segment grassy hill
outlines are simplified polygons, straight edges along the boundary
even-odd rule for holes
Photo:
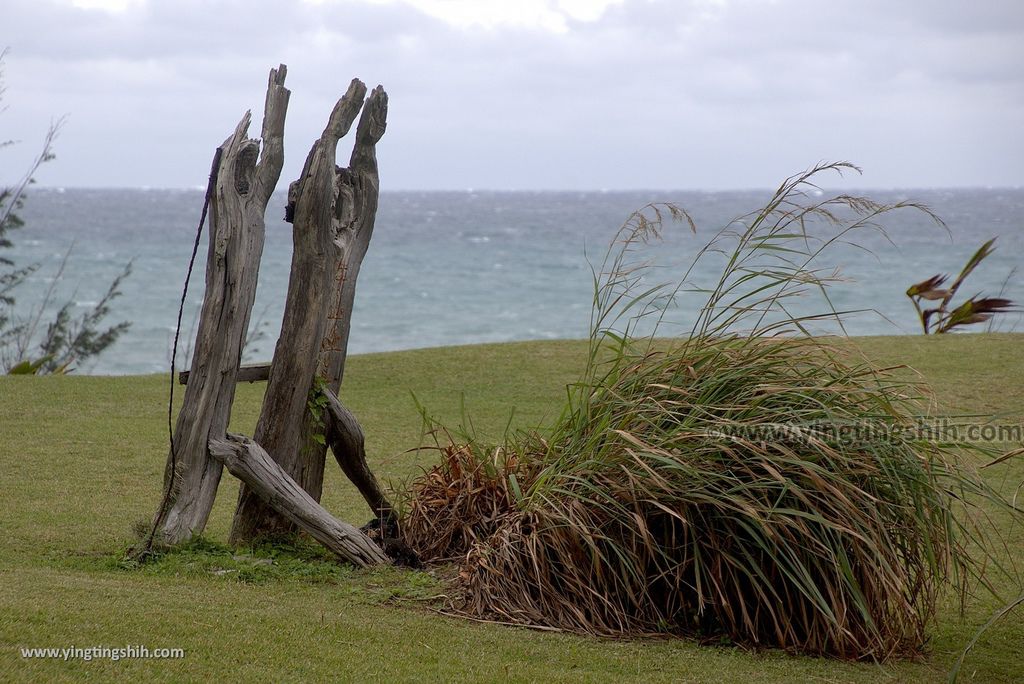
[[[756,681],[929,682],[943,679],[963,645],[1000,603],[985,595],[971,602],[962,621],[952,596],[944,605],[927,660],[875,666],[699,645],[684,641],[614,642],[465,621],[437,614],[428,599],[444,589],[430,574],[395,570],[355,571],[323,562],[298,563],[283,555],[275,565],[201,546],[156,568],[126,569],[117,565],[135,522],[148,519],[157,503],[167,448],[167,378],[147,377],[0,377],[0,680],[51,681],[128,677],[154,680],[623,681]],[[413,396],[435,416],[452,425],[460,423],[463,404],[477,432],[497,438],[508,423],[522,428],[541,424],[558,413],[566,384],[575,378],[586,350],[581,342],[542,342],[450,348],[357,356],[349,360],[342,397],[364,426],[371,465],[383,479],[401,482],[437,457],[431,450],[409,451],[424,442]],[[942,411],[1001,414],[1000,423],[1020,425],[1024,411],[1024,335],[859,338],[855,342],[878,364],[908,363],[932,385]],[[1024,620],[1014,614],[986,633],[969,656],[964,672],[967,681],[1016,681],[1024,642]],[[184,648],[181,660],[25,660],[19,647],[129,646]],[[323,504],[340,517],[360,524],[371,514],[335,466],[329,462]],[[238,484],[226,473],[206,536],[214,541],[225,540]],[[231,429],[252,434],[264,385],[240,385]],[[985,471],[1008,495],[1024,481],[1024,458]],[[1024,562],[1024,531],[1008,530],[1009,556]]]

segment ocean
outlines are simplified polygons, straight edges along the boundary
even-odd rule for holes
[[[448,345],[539,339],[580,338],[587,336],[593,293],[592,263],[599,265],[610,239],[632,211],[651,201],[673,201],[686,208],[698,224],[696,236],[683,226],[668,226],[664,243],[652,248],[652,257],[663,262],[655,274],[669,280],[727,222],[764,204],[771,191],[679,192],[383,192],[381,196],[375,231],[360,274],[349,349],[352,354]],[[108,322],[131,321],[131,327],[110,351],[75,370],[87,374],[142,374],[168,371],[178,305],[203,199],[202,190],[32,188],[21,214],[26,226],[10,235],[16,246],[3,254],[20,265],[39,263],[41,267],[14,293],[19,314],[26,317],[53,284],[54,302],[73,301],[78,315],[92,307],[127,262],[134,264]],[[918,212],[900,210],[881,221],[894,245],[870,230],[859,234],[859,246],[837,243],[821,265],[838,266],[849,281],[832,287],[831,296],[837,309],[874,309],[848,318],[846,329],[852,335],[920,334],[917,320],[905,288],[936,273],[957,273],[972,252],[990,237],[998,236],[997,251],[965,282],[961,294],[999,294],[1024,303],[1024,272],[1012,273],[1024,253],[1024,189],[945,189],[862,192],[881,203],[909,199],[925,203],[947,222],[949,234]],[[291,226],[283,221],[285,195],[278,192],[270,203],[256,304],[252,316],[255,340],[246,349],[246,362],[270,360],[282,316],[291,252]],[[203,291],[205,233],[183,320],[181,349],[188,352]],[[699,304],[699,297],[683,298],[663,332],[685,332]],[[1013,312],[995,323],[998,330],[1020,329],[1021,315]],[[693,275],[694,284],[706,287],[716,276],[713,264]],[[62,279],[53,283],[59,263],[71,249]],[[188,366],[179,355],[178,367]]]

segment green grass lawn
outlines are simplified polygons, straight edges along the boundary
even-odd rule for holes
[[[988,595],[972,600],[962,620],[952,599],[944,603],[925,661],[875,666],[699,645],[684,641],[617,642],[470,622],[435,614],[426,599],[444,588],[428,574],[390,569],[362,571],[284,560],[277,566],[254,565],[223,556],[223,569],[207,553],[186,554],[155,569],[123,570],[116,561],[131,539],[132,523],[149,518],[157,504],[167,448],[165,376],[139,377],[0,377],[0,681],[106,680],[117,677],[177,681],[293,681],[308,680],[468,681],[823,682],[941,682],[962,647],[1000,604]],[[418,473],[437,453],[409,450],[421,443],[421,422],[412,394],[440,420],[458,425],[463,402],[478,433],[499,437],[513,410],[512,425],[530,428],[554,416],[585,355],[583,342],[545,342],[438,349],[351,357],[342,396],[364,425],[371,465],[383,479],[397,482]],[[933,386],[940,406],[949,411],[1002,413],[1002,422],[1019,424],[1024,411],[1024,334],[859,338],[856,343],[878,364],[909,363]],[[1024,613],[1003,620],[982,637],[964,666],[964,682],[1024,681]],[[184,648],[181,660],[24,660],[20,647],[129,646]],[[336,515],[361,525],[371,514],[333,462],[329,463],[323,504]],[[225,540],[238,484],[226,473],[206,536],[215,541]],[[264,385],[240,385],[231,429],[251,435]],[[1024,481],[1024,457],[986,471],[987,477],[1009,495]],[[1024,531],[1007,529],[1008,556],[1024,562]],[[1008,581],[1000,581],[1004,594],[1019,593]]]

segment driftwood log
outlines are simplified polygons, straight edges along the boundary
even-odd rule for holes
[[[248,327],[257,284],[259,265],[264,243],[266,206],[279,178],[283,163],[283,131],[290,91],[284,87],[286,69],[283,65],[270,71],[262,130],[263,149],[260,155],[260,143],[247,137],[251,116],[247,111],[230,137],[219,148],[220,162],[212,180],[211,219],[205,293],[198,329],[190,381],[185,392],[165,470],[163,496],[144,547],[156,542],[171,545],[181,543],[202,531],[210,514],[222,471],[221,464],[208,455],[208,442],[225,435],[231,411],[242,344]]]
[[[326,441],[344,473],[356,487],[378,519],[385,523],[393,521],[393,508],[366,462],[365,442],[362,430],[356,418],[340,401],[332,391],[325,389],[324,393],[328,401],[326,423]]]
[[[258,496],[282,516],[303,530],[343,560],[361,567],[390,562],[388,556],[359,529],[335,518],[321,506],[273,460],[259,444],[244,436],[228,435],[226,439],[214,439],[209,442],[210,453]]]
[[[355,78],[342,98],[336,103],[322,136],[312,146],[300,178],[290,186],[287,219],[293,223],[293,259],[282,327],[269,373],[268,386],[253,439],[317,502],[321,497],[325,464],[324,427],[314,416],[309,406],[312,393],[323,387],[337,394],[343,376],[356,278],[373,230],[379,186],[375,147],[386,128],[387,95],[379,85],[364,104],[365,86]],[[258,536],[293,533],[291,521],[266,503],[243,482],[230,534],[231,543],[245,543]],[[336,166],[336,150],[339,140],[347,134],[362,108],[349,169]]]

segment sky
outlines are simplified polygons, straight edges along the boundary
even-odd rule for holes
[[[268,70],[287,63],[290,91],[282,188],[299,174],[305,155],[352,77],[386,87],[390,104],[387,134],[378,146],[382,190],[765,189],[819,161],[850,160],[865,169],[855,187],[1023,186],[1024,174],[1024,2],[1019,0],[199,0],[4,0],[0,15],[0,48],[5,47],[0,138],[19,141],[0,150],[0,184],[12,184],[32,159],[52,121],[66,117],[56,145],[57,158],[37,174],[41,185],[72,187],[203,187],[213,152],[249,108],[255,116],[250,135],[258,135]],[[348,158],[347,140],[342,140],[338,159]]]

